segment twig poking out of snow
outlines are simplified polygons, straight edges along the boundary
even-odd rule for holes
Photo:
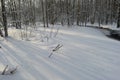
[[[51,27],[50,35],[49,38],[53,37],[52,36],[54,27]]]
[[[58,44],[52,51],[50,55],[48,56],[49,58],[54,54],[52,53],[60,49],[63,45]]]
[[[7,64],[5,68],[1,74],[2,75],[10,75],[15,73],[17,69],[17,67],[9,68],[8,69],[8,65]]]
[[[57,28],[57,32],[56,30],[54,37],[56,37],[59,31],[59,28]]]
[[[53,52],[51,52],[51,53],[48,57],[50,58],[52,56]]]
[[[8,67],[8,66],[7,64],[4,70],[3,69],[2,75],[4,75],[6,71],[6,70]]]
[[[55,51],[59,50],[63,45],[58,44],[52,51],[54,52]]]

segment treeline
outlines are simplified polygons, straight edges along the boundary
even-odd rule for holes
[[[21,28],[21,24],[27,25],[32,24],[36,24],[34,23],[39,21],[42,22],[44,27],[49,27],[49,24],[54,24],[59,23],[62,25],[63,25],[67,24],[68,26],[76,24],[77,25],[82,25],[86,26],[88,22],[89,23],[94,24],[94,23],[98,23],[99,27],[102,24],[111,24],[115,22],[115,23],[119,23],[120,21],[120,5],[119,0],[3,0],[5,1],[6,11],[8,23],[10,23],[17,28]],[[119,24],[118,25],[119,27]]]
[[[120,11],[119,10],[120,5],[119,0],[41,0],[41,6],[40,3],[37,9],[38,12],[40,8],[41,10],[42,11],[37,14],[39,14],[40,13],[43,18],[44,23],[46,22],[47,24],[47,22],[52,24],[57,23],[57,22],[63,24],[61,25],[67,24],[69,26],[74,24],[81,25],[85,25],[85,27],[87,23],[92,23],[90,24],[98,23],[100,27],[100,24],[112,24],[113,22],[117,23],[117,22],[119,18],[118,19],[119,15],[118,17]],[[43,15],[41,14],[42,12],[43,14]]]

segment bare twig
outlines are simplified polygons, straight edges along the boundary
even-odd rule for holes
[[[63,45],[58,44],[52,51],[54,51],[52,52],[51,53],[48,57],[50,58],[53,54],[53,52],[54,52],[60,49]]]
[[[48,56],[50,58],[52,56],[53,52]]]
[[[56,50],[60,45],[59,43],[52,51]]]
[[[6,70],[8,67],[8,66],[7,64],[4,70],[3,69],[2,75],[4,75],[6,71]]]
[[[54,50],[53,48],[53,52],[54,52],[60,49],[63,45],[58,44],[58,45]]]
[[[54,36],[55,37],[56,37],[59,31],[59,28],[58,28]]]

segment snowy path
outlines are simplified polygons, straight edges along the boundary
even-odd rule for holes
[[[89,28],[85,28],[81,27],[83,28],[70,28],[66,30],[61,28],[60,33],[55,41],[56,42],[62,43],[63,45],[62,49],[57,53],[56,53],[50,58],[48,58],[49,52],[45,47],[47,46],[43,46],[38,43],[32,43],[23,41],[19,41],[14,39],[10,37],[7,41],[1,41],[0,44],[2,47],[2,49],[0,49],[0,55],[1,53],[0,60],[0,71],[2,71],[3,67],[8,64],[8,65],[13,66],[18,66],[18,69],[15,75],[0,76],[0,80],[120,80],[120,75],[119,77],[120,71],[120,42],[118,41],[113,40],[106,37],[99,31],[95,29]]]

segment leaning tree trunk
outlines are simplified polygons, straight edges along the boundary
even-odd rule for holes
[[[5,35],[6,38],[8,36],[7,23],[7,19],[5,6],[5,0],[1,0],[2,12],[3,23]]]

